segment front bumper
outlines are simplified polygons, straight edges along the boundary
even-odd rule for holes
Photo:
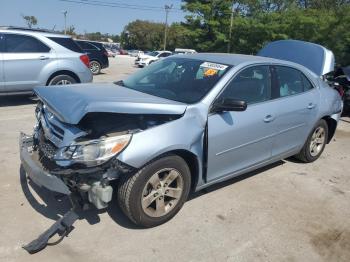
[[[50,174],[44,170],[40,162],[36,159],[34,154],[32,152],[33,141],[33,137],[25,135],[24,133],[20,133],[19,142],[20,155],[21,163],[26,173],[31,179],[34,183],[41,187],[43,187],[53,191],[67,195],[71,194],[71,192],[65,183],[58,177],[54,175]]]

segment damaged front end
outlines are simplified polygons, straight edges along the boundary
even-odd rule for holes
[[[33,135],[20,134],[20,151],[22,164],[27,174],[35,183],[48,189],[62,194],[78,196],[82,207],[87,208],[91,203],[98,209],[106,208],[112,199],[113,189],[111,181],[118,179],[120,175],[136,171],[137,169],[118,160],[116,156],[126,148],[132,139],[132,135],[154,126],[170,121],[179,116],[157,115],[134,115],[111,113],[89,113],[76,125],[66,124],[57,119],[45,104],[39,102],[36,111],[37,122]]]

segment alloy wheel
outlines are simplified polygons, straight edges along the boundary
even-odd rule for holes
[[[311,138],[310,144],[310,148],[309,146],[311,156],[315,157],[316,156],[321,152],[324,146],[326,140],[325,133],[326,135],[325,129],[321,126],[320,126],[316,128]]]
[[[90,69],[93,74],[97,74],[99,72],[100,68],[99,64],[98,63],[93,61],[94,62],[90,62]]]
[[[67,85],[72,84],[71,81],[64,79],[59,81],[55,84],[58,85]]]
[[[160,217],[165,215],[169,213],[178,203],[183,193],[184,183],[183,179],[179,171],[173,168],[165,168],[154,173],[147,182],[144,188],[141,201],[141,205],[143,210],[148,216],[153,217]]]

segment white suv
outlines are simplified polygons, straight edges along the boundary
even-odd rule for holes
[[[135,64],[139,66],[140,67],[148,66],[150,64],[162,58],[168,57],[168,56],[172,55],[172,52],[168,51],[155,51],[151,52],[139,55],[137,59],[135,60]]]
[[[28,94],[32,93],[33,88],[37,86],[56,85],[64,85],[76,83],[84,83],[91,82],[93,78],[91,71],[89,69],[89,58],[73,40],[69,36],[43,31],[9,27],[0,27],[0,95]]]

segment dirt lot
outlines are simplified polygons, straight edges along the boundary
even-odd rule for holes
[[[28,255],[21,247],[49,227],[57,218],[68,210],[69,206],[67,199],[57,199],[47,191],[28,184],[20,167],[18,148],[18,135],[20,130],[30,133],[34,122],[33,110],[36,102],[24,97],[2,97],[0,101],[0,171],[0,261],[192,261],[350,261],[350,118],[342,118],[334,140],[328,145],[321,158],[313,164],[301,164],[289,159],[225,183],[212,187],[208,190],[193,195],[176,217],[168,223],[153,229],[137,229],[116,209],[116,204],[106,212],[89,211],[75,224],[75,228],[68,238],[58,245],[50,247],[35,255]],[[101,82],[117,80],[136,70],[132,65],[133,59],[126,57],[111,58],[111,67],[94,80]]]

